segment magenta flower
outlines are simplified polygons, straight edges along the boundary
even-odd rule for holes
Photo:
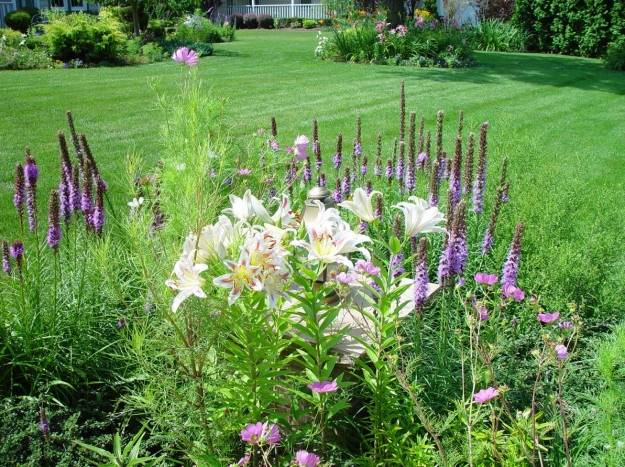
[[[249,464],[251,460],[251,455],[250,453],[246,453],[238,462],[236,465],[239,466],[245,466]]]
[[[480,321],[484,321],[488,320],[489,316],[489,314],[488,309],[483,305],[479,305],[476,310],[478,317]]]
[[[537,318],[540,323],[545,324],[549,324],[554,322],[558,320],[560,316],[560,312],[555,312],[551,313],[538,313]]]
[[[317,467],[320,462],[320,457],[314,453],[310,453],[304,450],[299,450],[296,454],[295,458],[293,462],[298,467]]]
[[[307,386],[312,392],[317,393],[325,393],[334,392],[338,390],[338,386],[336,381],[329,381],[320,381],[311,383]]]
[[[307,150],[309,142],[308,138],[304,135],[300,135],[295,139],[294,145],[296,156],[296,160],[300,161],[305,160],[308,156]]]
[[[474,394],[473,398],[475,403],[479,404],[483,404],[497,397],[499,394],[497,389],[493,387],[488,387],[490,388],[483,389]]]
[[[519,302],[524,300],[525,296],[525,294],[523,290],[513,285],[509,285],[503,288],[503,294],[505,298],[510,298],[514,300]]]
[[[380,268],[375,266],[371,261],[367,261],[360,259],[362,260],[357,260],[356,265],[355,263],[355,268],[361,272],[373,276],[377,276],[380,272]]]
[[[275,424],[271,424],[258,422],[249,424],[240,432],[241,439],[251,445],[274,444],[278,443],[280,440],[280,434],[278,426]]]
[[[568,356],[568,351],[566,346],[562,344],[559,344],[555,346],[555,350],[556,356],[558,360],[565,360]]]
[[[199,59],[199,55],[194,51],[186,47],[182,47],[173,52],[172,59],[177,62],[184,64],[190,67],[193,67],[197,65]]]
[[[498,282],[498,276],[495,274],[490,274],[482,272],[479,272],[475,274],[474,278],[476,282],[484,285],[491,286]]]
[[[359,277],[355,274],[351,272],[339,272],[336,277],[336,281],[340,284],[346,285],[350,285],[356,282],[358,278]]]

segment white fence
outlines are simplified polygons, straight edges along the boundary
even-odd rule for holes
[[[0,27],[6,26],[5,25],[4,18],[8,13],[15,10],[16,6],[14,1],[6,1],[0,0]]]
[[[273,5],[224,5],[219,8],[219,13],[227,16],[236,13],[244,14],[248,13],[261,14],[268,14],[275,18],[294,18],[321,19],[327,17],[327,11],[325,5],[321,4],[275,4]]]

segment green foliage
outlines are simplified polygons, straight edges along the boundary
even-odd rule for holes
[[[235,29],[228,25],[219,26],[211,22],[210,20],[198,15],[193,15],[185,18],[182,22],[178,24],[176,31],[172,37],[174,39],[186,43],[215,43],[232,41],[234,38]]]
[[[621,71],[625,71],[625,35],[618,38],[613,42],[609,44],[604,60],[606,66],[611,69]]]
[[[0,44],[0,69],[20,70],[31,69],[49,68],[54,64],[46,51],[41,49],[36,49],[34,50],[24,46],[11,47]]]
[[[259,27],[263,29],[273,29],[274,27],[274,20],[272,16],[268,14],[259,14],[257,17]]]
[[[317,27],[318,24],[316,20],[305,19],[303,22],[303,28],[306,29],[312,29],[316,27]]]
[[[122,440],[118,431],[113,437],[112,449],[110,452],[102,448],[79,441],[75,441],[76,444],[85,450],[100,458],[100,461],[107,461],[106,463],[98,462],[93,462],[94,465],[105,467],[130,467],[146,465],[153,465],[161,459],[154,456],[141,456],[142,451],[141,446],[145,432],[145,426],[130,439],[126,445],[122,447]]]
[[[44,40],[53,58],[63,61],[78,59],[88,63],[96,63],[105,62],[116,63],[120,61],[126,45],[126,38],[121,29],[119,22],[108,16],[96,17],[81,13],[66,15],[60,15],[44,26],[45,32]]]
[[[518,27],[511,23],[495,19],[496,20],[484,20],[474,26],[470,27],[468,32],[470,44],[474,49],[486,51],[517,52],[521,52],[525,50],[525,45],[526,39],[525,35]]]
[[[247,13],[243,15],[243,28],[248,29],[254,29],[258,28],[258,18],[256,14],[252,13]]]
[[[152,42],[145,44],[141,47],[141,53],[150,63],[155,62],[160,62],[167,58],[167,55],[164,49],[159,44]]]
[[[25,39],[24,35],[20,32],[16,30],[8,28],[0,28],[0,46],[16,47],[26,40]]]
[[[31,25],[32,19],[33,14],[27,10],[23,9],[20,9],[7,13],[4,19],[7,26],[12,29],[25,33],[27,32]]]
[[[517,0],[515,8],[514,21],[528,36],[527,46],[529,50],[547,52],[596,57],[605,53],[608,43],[614,40],[625,31],[625,9],[622,2],[610,0],[591,0],[583,2],[555,0]]]

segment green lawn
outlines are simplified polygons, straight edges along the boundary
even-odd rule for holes
[[[449,129],[455,126],[458,110],[465,110],[467,127],[476,130],[480,121],[490,121],[491,177],[495,178],[500,159],[506,154],[511,159],[512,201],[498,234],[508,240],[514,219],[523,219],[527,225],[524,265],[528,273],[527,285],[541,289],[550,304],[563,307],[569,300],[587,304],[587,315],[597,309],[615,316],[623,305],[625,218],[625,137],[625,74],[604,70],[597,60],[540,55],[477,53],[478,67],[464,70],[426,69],[320,62],[312,56],[317,33],[298,31],[239,31],[236,42],[216,45],[216,56],[202,60],[198,71],[215,92],[228,98],[228,117],[234,136],[248,135],[276,115],[283,145],[290,143],[297,133],[309,133],[311,118],[319,118],[322,147],[328,155],[338,130],[351,142],[355,117],[362,114],[365,151],[371,151],[376,132],[382,132],[387,143],[397,134],[399,82],[405,79],[409,109],[425,115],[431,127],[437,110],[446,109]],[[125,200],[128,194],[120,193],[125,154],[135,150],[151,163],[159,159],[159,129],[164,117],[156,108],[152,81],[160,91],[175,93],[182,73],[179,66],[169,62],[136,67],[14,72],[0,72],[0,237],[16,237],[16,227],[10,202],[13,165],[22,158],[23,148],[29,145],[43,169],[42,187],[47,191],[56,183],[57,163],[55,132],[64,126],[64,110],[73,110],[79,130],[85,132],[117,199]]]

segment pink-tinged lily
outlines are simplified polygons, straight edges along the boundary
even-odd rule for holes
[[[190,67],[196,66],[199,60],[199,55],[194,51],[186,47],[181,47],[174,52],[172,56],[173,60],[179,63],[182,63]]]
[[[297,227],[298,224],[295,215],[291,209],[289,197],[285,194],[283,194],[279,205],[276,211],[271,217],[271,219],[274,225],[282,228],[289,227]]]
[[[271,222],[271,218],[260,200],[253,195],[252,195],[250,190],[247,190],[242,198],[232,194],[229,197],[231,204],[231,208],[227,208],[222,212],[229,213],[237,219],[247,222],[252,218],[256,218],[263,222]]]
[[[248,288],[252,290],[259,291],[263,288],[262,284],[257,276],[259,266],[252,266],[247,251],[243,250],[240,258],[238,262],[227,260],[223,262],[230,272],[221,276],[214,278],[213,283],[217,286],[231,289],[227,302],[231,305],[238,299],[245,288]]]
[[[446,233],[446,229],[439,224],[445,224],[445,218],[442,212],[435,206],[430,207],[426,200],[411,195],[408,202],[401,202],[393,207],[401,210],[404,214],[405,226],[405,235],[409,238],[414,237],[421,233]]]
[[[192,296],[206,299],[206,295],[202,288],[205,280],[199,275],[209,267],[205,264],[193,264],[187,257],[177,261],[174,267],[174,273],[177,279],[170,279],[166,281],[166,285],[172,289],[179,291],[174,299],[171,306],[172,312],[176,312],[183,301]]]
[[[362,221],[369,223],[373,222],[377,218],[375,214],[375,210],[372,203],[372,198],[376,195],[381,195],[380,191],[372,191],[369,195],[363,188],[357,188],[354,192],[351,200],[344,201],[337,205],[348,210],[358,217]]]
[[[234,241],[235,233],[235,227],[232,222],[228,217],[221,215],[217,223],[208,225],[203,228],[199,237],[193,233],[186,237],[183,247],[183,256],[187,257],[194,263],[204,263],[215,257],[221,259],[225,258],[227,251]]]

